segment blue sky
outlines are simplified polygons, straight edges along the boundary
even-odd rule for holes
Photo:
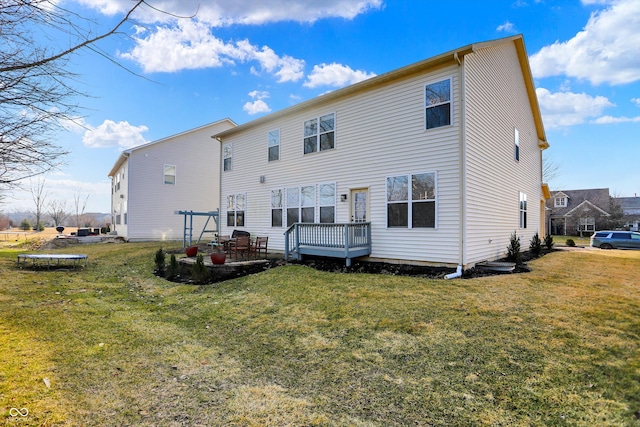
[[[196,17],[191,19],[178,19],[143,6],[121,33],[98,44],[103,56],[89,50],[74,55],[69,66],[78,76],[74,85],[90,97],[79,98],[83,116],[59,136],[59,144],[71,151],[63,168],[44,177],[49,199],[65,200],[71,211],[75,196],[88,197],[86,212],[110,212],[110,183],[107,175],[122,150],[189,130],[227,117],[240,124],[330,91],[462,46],[521,33],[525,39],[550,148],[544,156],[558,166],[558,176],[549,182],[551,189],[609,188],[613,196],[634,196],[640,189],[640,0],[499,0],[485,1],[377,0],[149,0],[149,4],[176,15]],[[57,0],[61,5],[96,20],[90,25],[95,32],[112,27],[132,4],[131,0]],[[17,190],[0,207],[5,212],[34,208],[30,192]],[[103,54],[118,62],[122,68],[105,59]]]

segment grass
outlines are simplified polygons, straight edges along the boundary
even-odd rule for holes
[[[90,267],[76,271],[44,271],[16,270],[15,259],[21,248],[0,248],[0,420],[6,425],[73,426],[79,425],[194,426],[257,426],[558,425],[640,426],[640,251],[557,251],[531,263],[532,273],[448,281],[383,275],[326,273],[303,266],[287,266],[211,286],[186,286],[167,282],[151,275],[158,242],[83,246],[73,252],[89,253]],[[9,408],[28,408],[28,417],[10,417]]]

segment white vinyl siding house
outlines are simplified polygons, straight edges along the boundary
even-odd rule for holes
[[[129,240],[182,240],[184,231],[184,217],[174,212],[188,210],[205,212],[218,210],[220,204],[219,182],[220,178],[220,145],[210,138],[212,134],[223,131],[236,125],[231,120],[225,119],[220,121],[124,151],[119,157],[108,176],[112,179],[112,208],[113,222],[112,231]],[[205,217],[194,217],[194,229],[204,226]]]
[[[543,234],[537,200],[543,201],[541,175],[541,150],[546,143],[534,93],[522,37],[514,37],[468,46],[370,79],[266,116],[216,135],[222,145],[233,144],[233,168],[221,175],[221,203],[231,194],[246,193],[243,227],[222,227],[222,234],[231,234],[234,228],[240,228],[258,236],[269,236],[269,249],[284,250],[284,230],[292,221],[320,223],[325,215],[333,215],[335,223],[371,222],[371,260],[469,266],[479,261],[503,257],[511,232],[519,230],[519,193],[526,193],[531,204],[527,211],[529,225],[522,237],[526,242],[536,230]],[[264,144],[273,128],[279,130],[279,161],[270,163],[264,153]],[[514,127],[519,130],[520,161],[514,161]],[[333,183],[333,201],[327,193],[326,183]]]

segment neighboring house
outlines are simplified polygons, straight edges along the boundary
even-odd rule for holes
[[[567,190],[552,192],[551,197],[547,202],[547,214],[550,233],[554,235],[591,235],[594,231],[609,228],[611,213],[611,199],[608,188],[603,189]]]
[[[355,243],[355,251],[344,252],[344,258],[368,255],[368,260],[458,266],[465,268],[481,261],[504,257],[511,233],[517,232],[525,249],[535,233],[545,234],[544,201],[549,189],[542,182],[542,151],[548,147],[522,35],[466,46],[318,97],[217,134],[223,154],[221,180],[221,234],[229,234],[237,228],[258,236],[269,236],[269,250],[288,250],[294,258],[302,254],[337,255],[336,249]]]
[[[234,127],[235,123],[227,118],[192,130],[123,151],[109,173],[112,186],[112,231],[129,240],[183,240],[185,217],[174,212],[188,210],[205,212],[218,210],[219,206],[220,152],[218,143],[211,139],[211,135]],[[194,221],[194,230],[203,228],[206,217],[197,217]]]
[[[615,198],[616,203],[619,205],[622,210],[623,214],[623,222],[625,227],[632,231],[640,231],[640,197],[635,196],[633,197],[623,197]]]

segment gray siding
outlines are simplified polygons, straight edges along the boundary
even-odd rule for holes
[[[126,238],[130,240],[183,240],[184,217],[173,212],[181,210],[210,211],[218,209],[220,197],[219,186],[219,176],[220,154],[218,142],[211,136],[232,126],[229,121],[222,121],[186,132],[148,145],[133,149],[127,162],[128,173],[126,177],[128,190],[124,197],[119,199],[119,195],[114,195],[114,203],[126,203],[128,212],[128,225],[117,229],[119,234],[121,229],[126,233]],[[164,184],[164,164],[176,165],[176,185]],[[194,217],[194,238],[197,238],[204,224],[204,217]],[[208,233],[207,238],[212,239],[212,235]],[[212,224],[208,228],[215,228]]]
[[[226,194],[247,193],[247,204],[245,229],[255,235],[268,235],[270,249],[284,250],[283,234],[286,228],[271,228],[270,189],[335,182],[337,186],[337,222],[350,222],[350,202],[339,202],[339,194],[349,194],[351,189],[368,188],[370,199],[370,219],[372,223],[372,258],[402,261],[419,261],[456,265],[459,261],[459,143],[460,139],[459,66],[455,64],[429,73],[399,80],[373,90],[365,91],[303,111],[297,111],[284,117],[231,136],[222,143],[233,142],[233,171],[222,172],[221,201],[223,218],[226,213]],[[422,172],[437,172],[437,229],[406,229],[386,228],[386,176]],[[443,78],[453,78],[453,125],[424,131],[424,84]],[[303,124],[305,120],[332,112],[336,113],[336,149],[303,155]],[[267,162],[267,131],[277,128],[281,131],[281,160],[273,162]],[[230,234],[234,227],[226,227],[226,220],[223,229],[225,234]],[[258,182],[261,175],[265,176],[265,183]]]
[[[511,235],[515,230],[520,237],[523,249],[527,249],[532,235],[540,230],[541,172],[541,151],[539,147],[535,125],[516,51],[512,43],[504,43],[483,49],[465,57],[466,118],[465,175],[466,218],[465,222],[466,264],[504,256]],[[519,192],[527,193],[527,229],[519,228]],[[514,155],[514,127],[520,131],[520,160],[516,161]]]

